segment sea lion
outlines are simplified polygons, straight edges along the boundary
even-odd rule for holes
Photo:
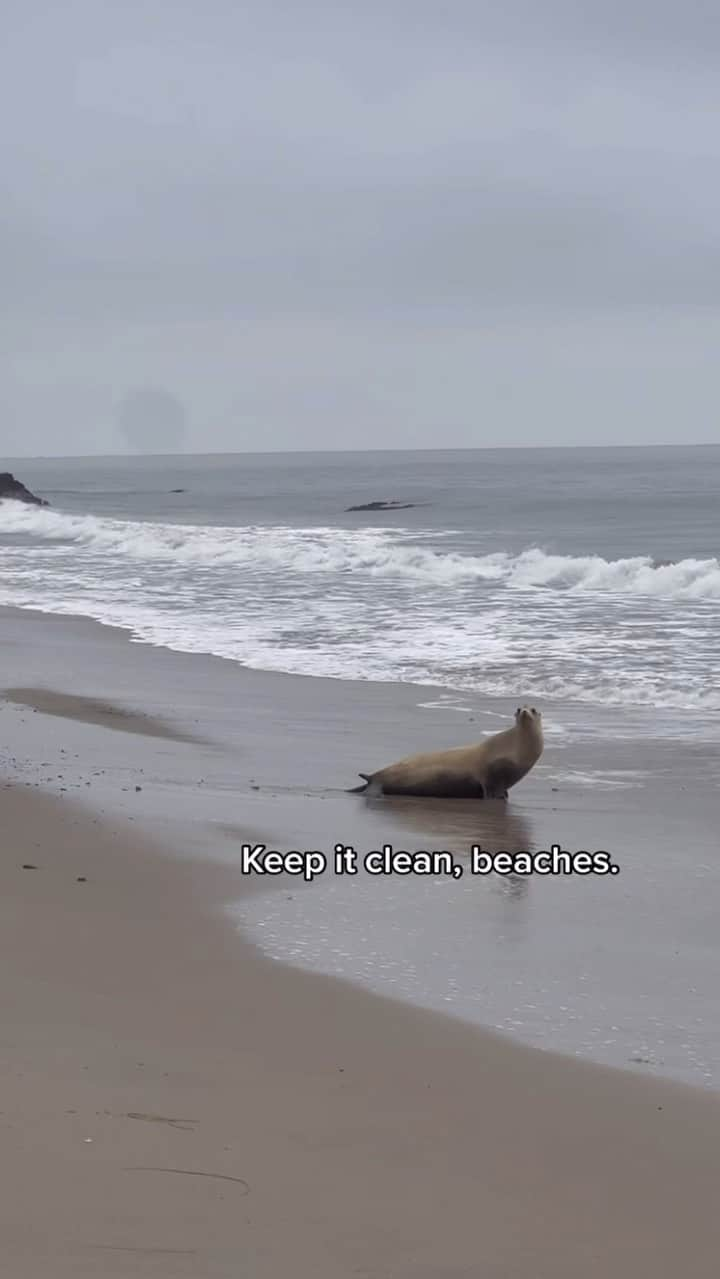
[[[514,727],[489,736],[477,744],[411,756],[371,774],[359,773],[365,781],[351,793],[361,793],[371,788],[381,793],[450,798],[506,798],[508,790],[526,775],[542,754],[544,746],[541,713],[534,708],[522,707],[516,711]]]

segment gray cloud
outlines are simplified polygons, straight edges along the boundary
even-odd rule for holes
[[[0,66],[4,166],[0,250],[4,295],[0,446],[4,451],[102,451],[114,448],[114,406],[136,386],[163,386],[189,408],[188,448],[224,448],[702,440],[715,438],[716,349],[720,317],[720,185],[716,120],[720,17],[708,4],[642,0],[593,6],[577,3],[396,3],[354,5],[166,2],[21,4],[10,0]]]

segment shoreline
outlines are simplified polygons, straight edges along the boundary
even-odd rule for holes
[[[227,672],[241,673],[249,679],[287,681],[340,688],[344,686],[363,688],[373,700],[382,694],[400,697],[418,708],[445,710],[462,715],[472,711],[471,720],[486,720],[484,731],[494,731],[496,719],[512,715],[518,697],[435,683],[389,679],[364,679],[275,669],[248,664],[237,658],[213,652],[179,647],[144,637],[132,625],[105,621],[88,614],[50,610],[12,604],[0,604],[0,622],[27,619],[85,629],[89,635],[104,636],[117,642],[198,665],[203,663],[210,669],[218,665]],[[720,746],[716,711],[671,707],[663,713],[659,707],[643,703],[605,706],[601,703],[565,697],[542,697],[542,703],[549,711],[562,713],[578,737],[585,739],[595,735],[589,731],[589,721],[594,719],[601,728],[612,724],[623,740],[647,736],[650,720],[661,722],[668,735],[681,740],[688,735],[697,738],[699,725],[703,726],[702,740]],[[551,746],[555,727],[545,724],[546,740],[549,732]],[[683,722],[692,721],[691,732],[683,731]],[[418,703],[419,694],[432,700]],[[7,685],[3,680],[0,695]]]
[[[513,885],[498,877],[446,887],[418,879],[360,877],[351,883],[328,875],[307,890],[255,880],[252,895],[224,903],[245,935],[272,958],[463,1019],[522,1042],[643,1074],[672,1077],[702,1087],[717,1087],[720,1035],[712,973],[715,926],[702,898],[713,899],[717,874],[713,858],[715,819],[709,787],[720,760],[706,749],[709,772],[678,776],[675,747],[652,740],[615,743],[611,771],[601,739],[575,738],[572,717],[550,731],[544,758],[506,805],[392,800],[371,803],[345,792],[373,752],[395,758],[429,728],[440,745],[496,728],[501,704],[462,709],[409,684],[390,686],[251,671],[227,660],[130,643],[126,633],[85,619],[3,609],[7,687],[24,691],[21,700],[0,702],[5,741],[14,742],[3,768],[19,784],[89,801],[103,816],[134,822],[185,857],[236,866],[241,842],[271,834],[281,847],[332,848],[338,840],[362,849],[389,841],[397,847],[446,846],[464,857],[475,840],[491,848],[606,847],[622,867],[615,889],[573,877]],[[124,722],[137,732],[116,731]]]

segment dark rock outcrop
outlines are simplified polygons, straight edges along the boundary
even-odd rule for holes
[[[378,511],[401,510],[414,508],[419,503],[404,503],[397,500],[376,500],[364,504],[356,505],[346,508],[346,512],[369,512]]]
[[[47,501],[39,498],[33,494],[19,481],[10,473],[0,473],[0,499],[11,499],[39,506],[48,506]]]

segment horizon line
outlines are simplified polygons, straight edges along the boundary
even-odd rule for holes
[[[439,447],[431,446],[415,447],[384,447],[364,449],[340,448],[211,450],[205,451],[148,452],[144,451],[55,454],[51,453],[15,454],[0,454],[9,462],[103,459],[129,459],[216,457],[270,456],[335,454],[342,455],[379,453],[453,453],[538,451],[603,450],[720,448],[720,444],[712,441],[699,441],[690,443],[685,442],[552,444],[484,445]]]

